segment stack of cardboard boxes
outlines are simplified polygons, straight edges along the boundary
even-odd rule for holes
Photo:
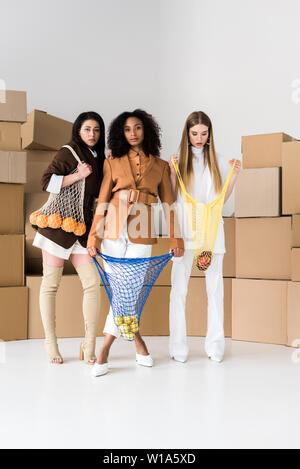
[[[26,93],[19,91],[2,91],[0,105],[0,230],[0,314],[0,339],[5,341],[27,339],[28,290],[24,285],[24,185],[26,181],[26,153],[21,151],[21,123],[26,121]]]
[[[232,339],[278,344],[291,344],[291,328],[300,338],[300,327],[297,332],[292,324],[296,323],[295,294],[298,284],[292,282],[292,260],[297,265],[297,248],[294,251],[292,238],[296,239],[300,233],[297,229],[297,217],[292,215],[300,211],[299,195],[296,182],[300,175],[300,163],[299,143],[289,136],[281,133],[242,137],[243,169],[237,182],[235,210],[236,220],[236,278],[233,282],[233,303],[232,318],[233,324]]]

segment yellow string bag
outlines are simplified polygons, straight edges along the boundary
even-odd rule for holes
[[[207,270],[211,263],[216,240],[225,197],[235,166],[236,159],[229,173],[221,193],[215,200],[208,204],[206,204],[199,202],[189,195],[186,189],[180,173],[178,165],[172,156],[171,161],[176,171],[179,183],[183,194],[188,216],[194,247],[194,255],[198,269],[202,271]]]

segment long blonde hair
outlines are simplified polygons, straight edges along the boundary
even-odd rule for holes
[[[214,145],[213,132],[211,120],[204,112],[197,111],[191,113],[186,120],[183,131],[179,151],[180,156],[179,167],[183,181],[187,189],[191,188],[191,184],[194,178],[192,160],[193,157],[192,150],[189,139],[189,131],[191,127],[200,124],[204,125],[208,127],[209,135],[207,143],[204,146],[204,166],[208,165],[213,182],[215,193],[218,194],[222,191],[222,179],[218,163]]]

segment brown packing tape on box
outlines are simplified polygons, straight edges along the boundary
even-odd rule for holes
[[[261,168],[282,167],[282,143],[285,142],[292,141],[294,138],[284,133],[273,133],[271,134],[265,134],[246,136],[242,136],[242,150],[243,168],[247,169],[250,168]]]
[[[300,347],[300,282],[288,282],[288,301],[287,324],[287,345],[295,347]]]
[[[244,169],[240,174],[237,180],[235,188],[235,215],[237,218],[258,217],[277,217],[281,215],[281,168],[260,168],[258,169]]]
[[[27,101],[26,92],[22,91],[4,90],[6,91],[1,91],[0,108],[0,121],[11,122],[15,122],[22,123],[26,121],[27,115]]]
[[[21,144],[21,124],[17,123],[0,122],[0,151],[22,151]]]
[[[282,217],[280,218],[254,218],[236,219],[236,277],[241,278],[279,280],[291,280],[291,217]]]
[[[224,256],[223,269],[223,277],[234,278],[236,275],[236,254],[235,231],[235,218],[231,217],[224,217],[224,228],[225,240],[226,252]],[[197,267],[194,261],[191,276],[194,277],[204,277],[205,273],[200,271]]]
[[[1,215],[0,224],[0,234],[24,234],[24,186],[17,184],[10,184],[0,183],[0,211]]]
[[[282,190],[282,206],[283,214],[295,214],[300,213],[300,193],[299,189],[300,171],[300,141],[295,141],[283,144],[283,157]]]
[[[206,336],[207,328],[207,296],[205,279],[199,278],[190,278],[186,307],[187,335],[192,336]],[[228,278],[224,278],[224,331],[226,337],[231,337],[232,331],[232,279]]]
[[[5,286],[24,286],[24,235],[0,235],[0,257],[1,261],[0,270],[0,287]]]
[[[287,343],[287,298],[288,282],[284,281],[256,280],[240,279],[233,279],[232,304],[232,338],[236,340],[284,345]]]
[[[26,152],[6,152],[0,151],[0,183],[10,183],[25,184],[27,179],[26,156]]]
[[[34,241],[34,237],[26,237],[25,242],[25,269],[26,275],[43,275],[43,269],[42,250],[32,245],[33,241]],[[76,271],[70,260],[65,260],[64,265],[64,269],[63,271],[64,275],[72,275],[76,274]]]
[[[22,149],[41,150],[58,150],[65,144],[71,140],[73,123],[67,121],[48,114],[44,111],[34,110],[28,115],[27,122],[23,124],[21,129],[22,141]]]
[[[63,275],[57,295],[56,304],[56,329],[57,337],[83,337],[85,333],[84,322],[82,310],[82,302],[83,296],[81,283],[78,275]],[[39,338],[43,338],[44,334],[39,305],[39,295],[42,276],[26,276],[26,284],[29,290],[28,332],[28,339]],[[101,336],[109,309],[109,301],[103,286],[101,288],[101,294],[100,317],[97,335]],[[80,351],[74,351],[75,356]]]
[[[36,231],[30,223],[29,218],[31,214],[41,208],[45,204],[49,197],[50,193],[46,192],[29,193],[25,194],[25,231],[26,237],[30,238],[34,238]]]
[[[0,313],[0,339],[6,341],[23,340],[27,339],[27,330],[28,308],[28,291],[27,287],[0,287],[0,302],[1,306]]]
[[[34,193],[42,191],[41,181],[43,174],[51,163],[57,152],[55,151],[40,151],[36,150],[34,151],[27,151],[27,182],[24,188],[25,193]]]

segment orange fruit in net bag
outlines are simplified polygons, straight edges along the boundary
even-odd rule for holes
[[[211,263],[212,257],[212,252],[210,251],[204,251],[198,256],[196,264],[199,270],[203,271],[207,270]]]
[[[41,228],[46,228],[48,225],[48,216],[43,214],[39,214],[36,221],[36,225]]]
[[[51,228],[55,229],[60,228],[60,227],[62,223],[62,219],[60,215],[58,214],[51,214],[48,218],[48,226]]]
[[[29,220],[32,225],[37,225],[37,217],[41,214],[37,211],[35,212],[34,212],[30,215]]]
[[[77,224],[75,231],[74,229],[74,234],[78,236],[82,236],[86,231],[86,227],[84,223],[80,222],[78,223]]]
[[[68,217],[63,220],[61,228],[65,231],[70,233],[75,231],[77,224],[74,218],[70,217]]]

